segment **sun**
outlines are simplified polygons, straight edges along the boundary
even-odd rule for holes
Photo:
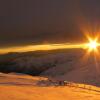
[[[87,47],[89,50],[90,51],[96,51],[98,46],[97,40],[95,39],[96,40],[89,39],[89,43],[87,43]]]
[[[96,49],[97,47],[97,42],[95,41],[90,41],[90,43],[88,45],[90,49]]]

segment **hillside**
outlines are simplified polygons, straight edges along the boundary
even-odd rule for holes
[[[10,54],[3,56],[2,54],[1,59],[2,57],[0,64],[0,71],[2,72],[9,73],[14,72],[27,74],[35,76],[52,77],[56,79],[57,80],[66,80],[77,83],[87,84],[91,85],[100,86],[100,73],[99,69],[100,63],[100,58],[96,58],[96,60],[95,61],[95,57],[91,54],[86,57],[86,51],[81,49],[73,49],[69,50],[65,50],[51,51],[44,52],[40,51],[36,52],[23,53],[19,54],[15,53],[16,54]],[[10,56],[11,55],[13,56]]]
[[[77,59],[81,59],[80,58],[83,54],[83,50],[76,49],[74,50],[70,49],[72,50],[65,50],[51,51],[43,52],[43,51],[24,53],[12,53],[5,55],[1,55],[0,58],[0,71],[3,72],[9,73],[10,72],[25,73],[25,74],[38,75],[44,71],[45,71],[56,66],[59,66],[59,64],[63,64],[63,63],[72,61],[73,59],[74,63]],[[75,60],[74,58],[75,56]]]

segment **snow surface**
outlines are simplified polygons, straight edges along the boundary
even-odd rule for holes
[[[12,73],[7,74],[1,73],[0,74],[0,100],[100,100],[100,60],[99,55],[96,59],[93,55],[90,55],[86,56],[86,52],[83,52],[79,50],[75,50],[77,51],[62,52],[58,53],[52,53],[36,57],[34,56],[32,56],[18,57],[12,60],[11,61],[11,66],[10,64],[4,68],[6,68],[11,69]],[[23,71],[30,71],[28,70],[36,71],[38,71],[34,69],[34,67],[42,71],[39,76],[30,76],[25,74],[19,73],[14,73],[14,71],[19,70],[19,69]],[[67,81],[71,83],[71,85],[62,86],[58,83],[61,81]]]
[[[28,75],[20,74],[15,73],[7,74],[0,73],[0,100],[100,100],[100,88],[88,85],[85,86],[85,88],[84,88],[84,84],[75,84],[75,86],[55,86],[52,82],[48,81],[48,78],[40,77],[33,77]],[[91,89],[88,88],[91,87]]]

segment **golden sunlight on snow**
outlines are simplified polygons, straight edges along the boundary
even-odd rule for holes
[[[37,84],[40,80],[44,81],[48,79],[41,77],[35,77],[24,75],[8,74],[0,74],[0,100],[100,100],[100,88],[92,86],[91,87],[93,89],[89,90],[88,88],[86,89],[82,88],[84,87],[84,84],[75,84],[79,86],[80,87],[63,86],[59,86],[49,85],[49,86],[45,84],[44,85],[38,84]],[[90,86],[87,85],[87,87],[90,87]]]

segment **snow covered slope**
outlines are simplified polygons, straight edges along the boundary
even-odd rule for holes
[[[77,59],[76,57],[71,59],[71,61],[67,61],[61,64],[57,65],[57,66],[47,70],[42,73],[41,74],[41,75],[46,76],[52,77],[59,80],[66,80],[78,83],[84,83],[93,85],[100,86],[100,60],[99,56],[96,60],[95,58],[92,54],[92,56],[88,56],[87,60],[86,58],[84,58],[85,53],[82,58],[82,55],[81,57]],[[69,71],[68,69],[69,67]]]
[[[43,81],[47,81],[49,79],[42,77],[34,77],[26,75],[20,74],[13,74],[15,73],[10,74],[6,74],[0,73],[0,100],[100,100],[100,88],[92,86],[86,86],[87,88],[84,88],[83,89],[84,84],[78,84],[78,87],[64,86],[60,86],[50,85],[52,83],[49,83],[49,86],[45,83],[43,83],[44,85],[40,85],[42,84]],[[41,81],[41,84],[36,84],[40,82]],[[88,88],[88,87],[91,87],[91,90],[89,89]]]

